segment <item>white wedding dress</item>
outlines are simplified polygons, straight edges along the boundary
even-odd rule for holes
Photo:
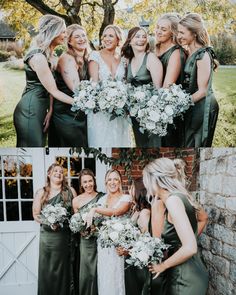
[[[125,295],[124,267],[124,256],[119,256],[116,252],[115,247],[107,248],[102,248],[99,243],[99,238],[98,241],[98,260],[97,264],[98,284],[98,295]],[[113,208],[118,208],[122,202],[132,202],[131,196],[127,195],[122,195],[118,202],[117,202]],[[103,206],[106,206],[107,194],[97,201]],[[123,217],[123,215],[119,217]]]
[[[127,120],[122,117],[118,117],[111,121],[110,120],[111,115],[106,113],[99,112],[97,113],[92,113],[88,114],[87,119],[88,141],[88,147],[131,147],[131,136],[132,130],[131,126]],[[94,61],[98,64],[99,68],[99,80],[103,81],[111,78],[111,73],[107,65],[103,59],[98,51],[92,51],[89,57],[89,61]],[[116,73],[114,78],[117,80],[123,80],[125,75],[125,70],[124,61],[121,59],[120,63],[117,68]]]

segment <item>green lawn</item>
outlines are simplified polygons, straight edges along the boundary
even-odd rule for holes
[[[232,146],[236,146],[236,85],[235,81],[236,73],[236,68],[220,68],[217,73],[214,74],[214,90],[220,106],[220,112],[215,135],[213,146],[225,146],[223,147]],[[13,112],[15,107],[21,96],[25,83],[25,76],[24,71],[11,70],[3,68],[3,63],[0,63],[0,140],[0,147],[4,147],[15,146],[16,142],[15,131],[13,124]]]

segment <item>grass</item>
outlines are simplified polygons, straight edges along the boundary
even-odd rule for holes
[[[213,146],[218,147],[229,147],[236,146],[236,85],[235,81],[236,73],[236,67],[234,68],[220,68],[217,73],[214,74],[214,88],[216,96],[220,106],[220,112],[214,138]],[[0,147],[6,147],[15,146],[16,140],[15,130],[13,124],[13,115],[14,109],[21,97],[22,92],[25,85],[25,76],[24,71],[12,70],[3,68],[4,63],[0,63],[0,107],[1,111],[0,116]]]

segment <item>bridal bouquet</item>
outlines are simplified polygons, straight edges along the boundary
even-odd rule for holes
[[[160,263],[164,257],[163,251],[167,250],[168,249],[168,245],[164,244],[164,243],[161,239],[157,238],[151,237],[149,233],[146,233],[141,235],[135,243],[133,243],[132,247],[129,251],[129,258],[125,259],[127,264],[136,266],[141,269],[142,268],[146,267],[151,263]]]
[[[102,226],[99,231],[99,236],[98,238],[102,248],[107,248],[113,246],[117,247],[120,246],[127,250],[128,249],[130,248],[137,239],[141,233],[139,229],[134,225],[130,219],[131,218],[121,218],[113,217],[106,220],[104,221]]]
[[[93,223],[88,229],[86,223],[86,219],[87,215],[92,208],[99,206],[97,203],[93,203],[95,204],[88,205],[86,209],[82,213],[80,212],[73,214],[69,222],[69,226],[72,232],[75,233],[80,232],[82,236],[88,239],[89,238],[92,236],[97,236],[98,232],[98,228],[101,224],[104,219],[101,215],[96,213],[94,216],[93,221]]]
[[[63,223],[67,220],[68,213],[66,208],[61,205],[63,204],[59,203],[54,205],[49,204],[44,207],[41,211],[41,213],[39,217],[43,225],[44,224],[50,226],[53,230],[53,226],[55,225],[59,225],[61,227],[63,227]]]
[[[99,89],[98,94],[96,98],[96,102],[98,107],[100,111],[105,112],[111,114],[111,120],[118,116],[121,116],[126,117],[128,114],[127,104],[128,98],[128,85],[122,82],[123,81],[118,81],[110,79],[99,82]]]
[[[134,89],[134,94],[130,96],[130,115],[136,117],[136,118],[140,125],[140,132],[148,131],[149,134],[156,134],[160,136],[164,136],[167,134],[167,130],[168,124],[173,124],[174,117],[181,115],[185,111],[193,104],[192,100],[191,95],[185,92],[180,85],[173,84],[168,88],[164,88],[156,89],[150,85],[146,85],[139,87],[135,90]]]
[[[99,88],[99,87],[98,83],[90,81],[84,80],[82,80],[79,85],[74,91],[74,101],[71,110],[75,112],[78,111],[82,111],[86,113],[84,114],[88,114],[90,112],[94,112],[98,111],[98,107],[96,104],[96,98],[98,94]]]

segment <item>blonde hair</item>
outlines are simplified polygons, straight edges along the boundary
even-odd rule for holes
[[[185,187],[187,188],[189,186],[189,182],[187,178],[186,171],[185,172],[186,168],[186,163],[183,159],[177,158],[176,157],[173,161],[177,171],[177,177],[184,186]]]
[[[105,184],[107,188],[107,182],[110,175],[110,174],[114,172],[118,177],[120,184],[119,189],[119,193],[122,194],[123,194],[122,183],[122,179],[121,175],[119,171],[115,169],[111,169],[107,171],[105,177]]]
[[[186,195],[190,202],[194,207],[194,208],[198,210],[199,206],[197,203],[192,197],[180,179],[174,161],[168,158],[159,158],[146,165],[143,171],[143,181],[146,188],[148,196],[154,196],[158,190],[159,187],[166,190],[171,193],[180,192]]]
[[[68,48],[67,53],[72,56],[73,56],[76,62],[80,69],[81,68],[82,68],[84,64],[85,60],[86,62],[88,58],[89,48],[87,36],[86,30],[81,26],[77,24],[73,24],[69,26],[68,26],[66,30],[67,34],[67,44]],[[69,43],[70,40],[73,34],[76,30],[81,30],[86,34],[87,44],[87,48],[86,48],[83,56],[83,60],[81,62],[81,60],[74,50],[72,46]]]
[[[179,21],[179,25],[180,24],[188,29],[193,34],[194,34],[196,38],[196,42],[197,42],[203,46],[210,46],[210,39],[207,31],[204,25],[204,22],[202,18],[199,14],[195,13],[190,13],[186,15]]]
[[[111,24],[109,25],[108,25],[104,28],[101,38],[101,40],[103,40],[105,31],[109,29],[113,29],[117,38],[118,38],[118,45],[116,46],[121,47],[123,40],[123,35],[122,31],[119,26]]]
[[[65,23],[63,19],[57,16],[53,15],[45,15],[40,18],[38,27],[38,34],[33,40],[31,45],[31,49],[38,48],[42,49],[43,52],[45,52],[47,59],[50,60],[52,54],[50,50],[50,46],[53,40],[61,34],[65,27]]]
[[[159,18],[157,22],[161,20],[168,20],[170,23],[170,30],[172,34],[172,41],[176,44],[178,44],[177,35],[178,37],[178,24],[180,20],[179,14],[175,13],[168,13],[164,14]],[[158,46],[159,46],[160,43],[155,44]]]

